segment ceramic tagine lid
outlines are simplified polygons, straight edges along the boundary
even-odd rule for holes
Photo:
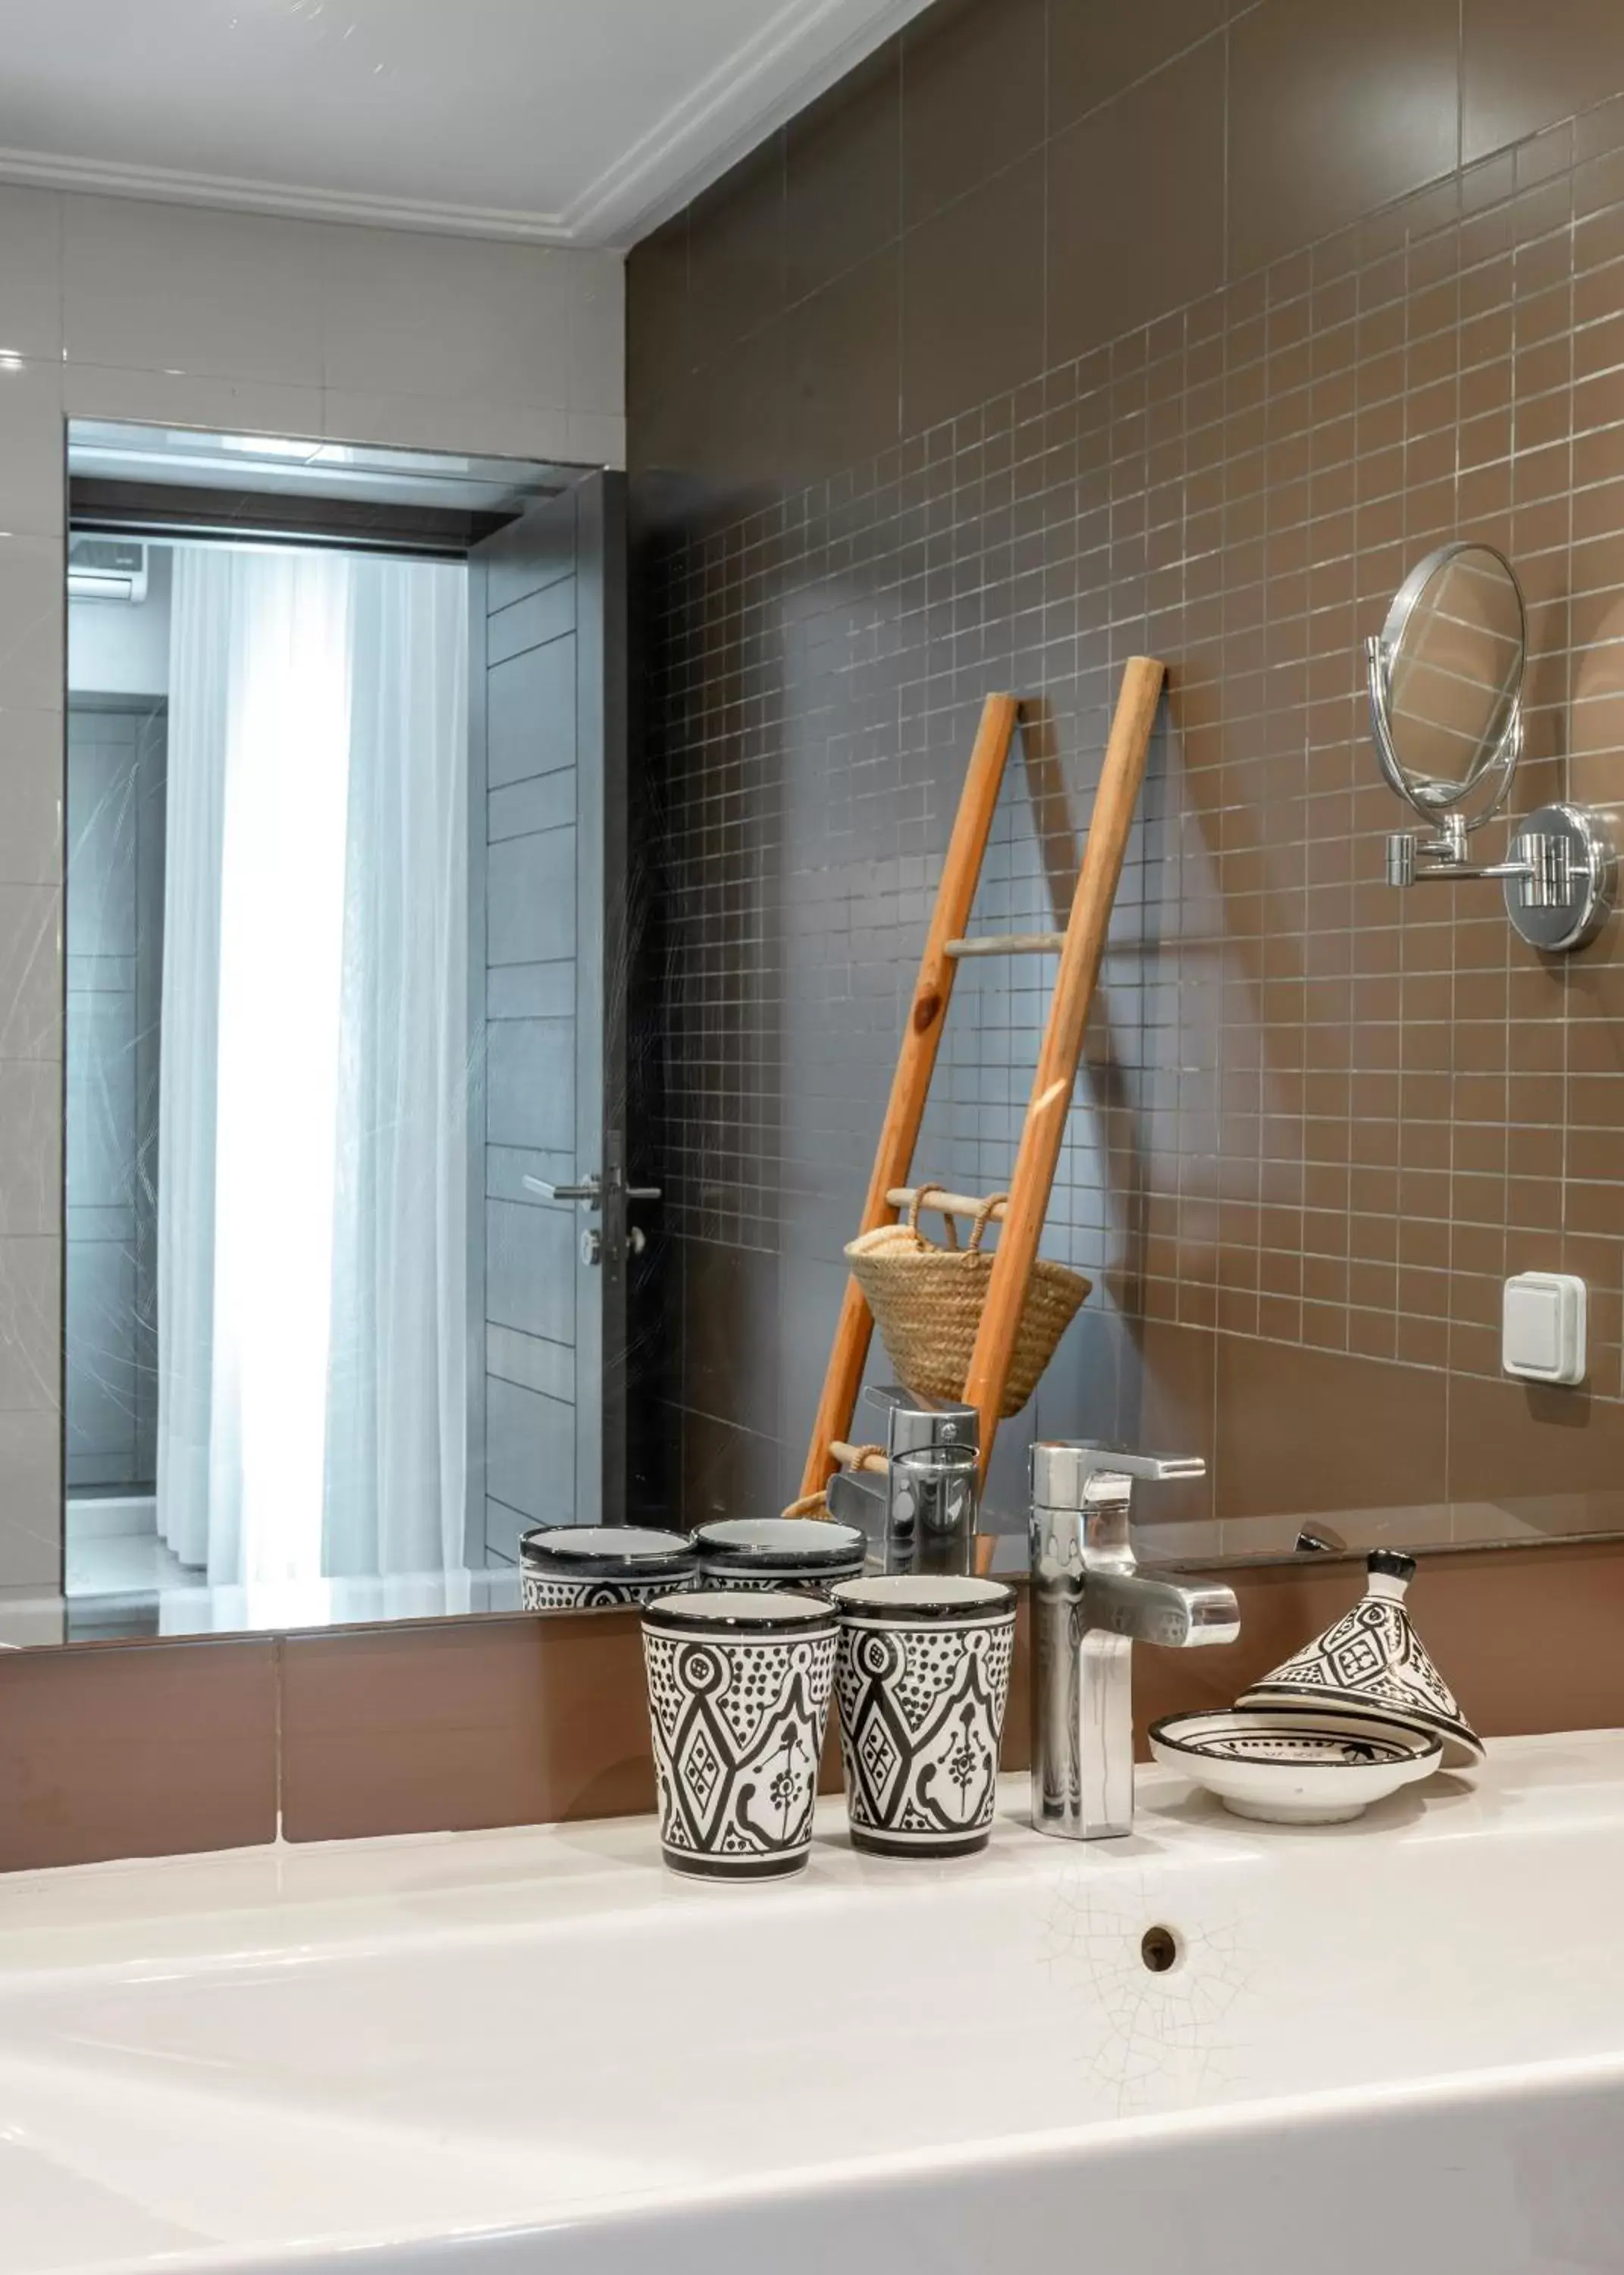
[[[1444,1768],[1473,1767],[1485,1758],[1482,1742],[1462,1716],[1457,1703],[1416,1634],[1403,1599],[1416,1568],[1413,1557],[1381,1549],[1369,1555],[1367,1592],[1358,1604],[1235,1702],[1242,1711],[1281,1704],[1330,1712],[1350,1711],[1442,1738]]]

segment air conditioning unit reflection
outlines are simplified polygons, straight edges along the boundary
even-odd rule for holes
[[[70,539],[66,586],[71,598],[101,600],[139,604],[147,599],[148,573],[147,544],[137,540],[105,537],[82,536]]]

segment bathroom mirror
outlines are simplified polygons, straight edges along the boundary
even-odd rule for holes
[[[60,1431],[61,1466],[0,1510],[0,1644],[298,1627],[516,1607],[519,1537],[535,1523],[624,1522],[633,1467],[656,1210],[628,1122],[623,964],[629,934],[623,708],[623,495],[620,477],[585,467],[79,419],[68,426],[67,666],[64,721],[64,1241],[61,1322],[42,1304],[36,1357],[42,1432]]]
[[[1437,549],[1416,566],[1394,598],[1381,634],[1369,642],[1367,656],[1373,733],[1382,769],[1392,787],[1418,812],[1435,824],[1446,813],[1462,812],[1474,828],[1499,809],[1506,795],[1522,742],[1521,692],[1526,658],[1526,615],[1519,583],[1508,561],[1492,546],[1458,542]]]

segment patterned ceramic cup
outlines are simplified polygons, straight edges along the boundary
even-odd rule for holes
[[[529,1611],[579,1611],[639,1606],[691,1584],[698,1573],[698,1553],[691,1536],[644,1528],[560,1526],[527,1531],[519,1543],[523,1606]]]
[[[862,1576],[866,1560],[866,1538],[858,1528],[835,1521],[785,1517],[718,1521],[700,1527],[696,1535],[704,1587],[724,1590],[758,1590],[826,1594],[835,1583]]]
[[[836,1677],[843,1772],[852,1841],[857,1848],[891,1855],[950,1856],[978,1850],[989,1837],[994,1809],[1001,1742],[1008,1693],[1016,1615],[1014,1591],[1003,1583],[965,1576],[919,1574],[871,1578],[842,1584],[832,1594],[841,1622]]]
[[[830,1702],[836,1642],[836,1621],[829,1604],[805,1596],[705,1590],[658,1599],[644,1611],[643,1631],[664,1860],[676,1871],[724,1880],[778,1877],[801,1869],[808,1860],[820,1759]]]

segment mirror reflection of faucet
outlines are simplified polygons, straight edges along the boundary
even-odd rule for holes
[[[867,1401],[887,1414],[887,1440],[883,1468],[845,1467],[830,1479],[827,1501],[832,1515],[862,1524],[879,1547],[886,1570],[968,1571],[971,1568],[979,1503],[978,1414],[974,1406],[914,1394],[901,1385],[871,1387]]]

